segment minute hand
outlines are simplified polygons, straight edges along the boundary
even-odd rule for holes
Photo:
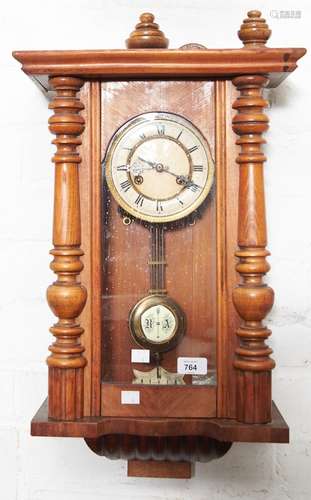
[[[189,180],[185,183],[185,187],[189,187],[189,188],[193,187],[195,189],[193,190],[199,189],[203,189],[203,187],[195,183],[194,183],[191,179]]]
[[[202,186],[200,186],[197,184],[193,182],[193,180],[188,177],[184,175],[179,175],[173,172],[172,172],[168,169],[167,168],[166,173],[167,173],[174,176],[175,177],[180,180],[180,183],[186,187],[192,187],[192,186],[197,188],[202,189]]]
[[[157,169],[157,165],[161,165],[161,172],[163,172],[163,171],[169,174],[175,176],[173,177],[179,178],[185,182],[187,182],[188,177],[181,175],[179,175],[173,172],[171,172],[168,166],[165,166],[156,162],[149,161],[141,157],[138,157],[138,160],[147,164],[153,168],[153,169]]]
[[[202,186],[200,186],[195,183],[188,177],[184,175],[177,174],[174,172],[172,172],[168,166],[164,166],[163,171],[171,175],[180,180],[182,184],[186,187],[196,186],[198,188],[202,189]],[[141,157],[138,157],[139,160],[151,166],[151,167],[156,169],[157,165],[158,165],[157,162],[148,161]]]

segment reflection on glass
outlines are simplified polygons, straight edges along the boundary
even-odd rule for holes
[[[104,255],[103,284],[103,380],[109,382],[161,385],[212,385],[216,384],[215,367],[215,340],[216,322],[215,289],[216,285],[215,256],[215,204],[213,188],[214,168],[209,146],[202,134],[189,120],[172,113],[145,113],[125,123],[112,137],[103,162],[104,193],[103,244]],[[177,360],[179,356],[207,358],[209,370],[207,374],[177,374]],[[131,363],[131,350],[138,347],[150,350],[150,363]]]

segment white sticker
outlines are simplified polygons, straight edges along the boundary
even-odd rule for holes
[[[149,363],[150,361],[150,352],[149,350],[139,349],[131,349],[131,362],[134,363]]]
[[[207,373],[207,358],[201,357],[178,357],[177,362],[177,372],[181,374],[206,375]]]
[[[140,403],[140,391],[121,391],[121,404],[128,404],[139,405]]]

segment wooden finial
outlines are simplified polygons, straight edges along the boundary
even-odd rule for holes
[[[129,38],[126,40],[126,44],[127,48],[132,48],[136,49],[143,48],[167,48],[169,41],[165,37],[164,33],[159,30],[159,25],[154,22],[154,15],[150,13],[143,13],[140,17],[140,22],[135,26],[135,30],[131,33]]]
[[[257,10],[252,10],[247,13],[248,18],[244,19],[239,31],[238,35],[240,39],[246,47],[251,47],[264,46],[271,35],[271,31],[266,23],[265,19],[261,18],[261,12]]]

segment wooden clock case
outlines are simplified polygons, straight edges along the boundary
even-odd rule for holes
[[[261,148],[265,141],[261,135],[268,129],[268,119],[263,110],[268,104],[262,95],[263,89],[278,86],[296,67],[296,61],[306,53],[302,48],[267,48],[265,44],[271,33],[260,12],[250,11],[238,34],[245,47],[238,49],[207,49],[193,43],[176,50],[167,50],[168,42],[150,14],[143,14],[138,25],[127,41],[128,50],[14,52],[14,57],[22,63],[22,68],[52,99],[49,106],[54,112],[49,121],[49,129],[56,137],[53,142],[57,149],[53,159],[55,166],[54,229],[51,267],[58,279],[48,288],[48,302],[59,321],[50,328],[56,340],[50,347],[48,398],[32,420],[31,431],[34,436],[83,437],[92,450],[107,457],[128,459],[128,475],[167,477],[191,477],[191,463],[222,456],[234,442],[263,442],[288,443],[289,429],[271,398],[271,372],[275,364],[266,340],[272,332],[261,323],[273,305],[273,290],[262,281],[269,268],[267,261],[263,166],[266,159]],[[185,95],[206,81],[211,82],[212,96],[210,101],[215,137],[214,149],[217,178],[213,219],[215,224],[216,346],[217,385],[203,391],[186,386],[186,392],[170,386],[161,389],[155,399],[153,386],[141,386],[142,401],[135,414],[119,404],[121,385],[102,382],[103,345],[102,338],[102,244],[101,237],[102,203],[102,182],[101,163],[105,146],[101,131],[102,124],[108,135],[110,123],[106,123],[102,94],[111,82],[131,82],[124,92],[118,95],[121,118],[137,114],[133,91],[135,83],[155,90],[160,81],[166,89],[178,82]]]

